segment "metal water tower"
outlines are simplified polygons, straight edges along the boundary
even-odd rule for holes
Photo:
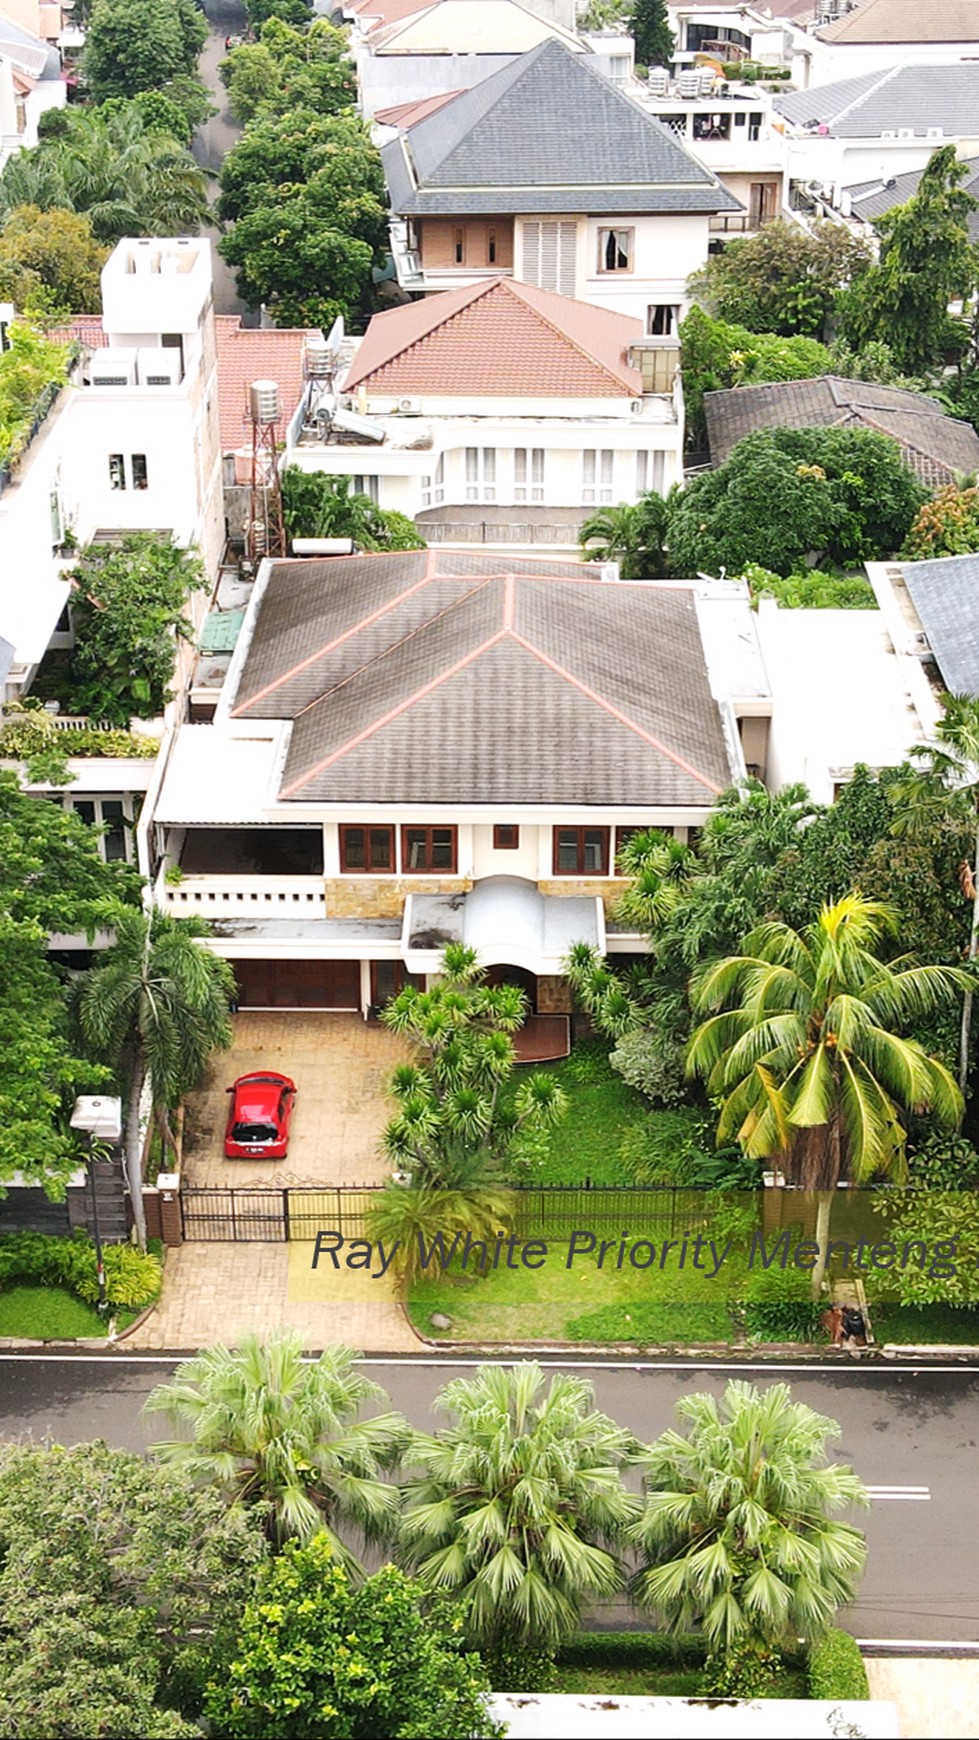
[[[255,563],[266,556],[283,556],[286,551],[278,461],[277,434],[281,411],[279,388],[275,381],[259,380],[251,384],[249,390],[249,406],[252,436],[251,449],[251,483],[246,545],[248,557]]]

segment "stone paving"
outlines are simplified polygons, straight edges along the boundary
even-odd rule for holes
[[[231,1051],[216,1054],[201,1087],[188,1098],[184,1142],[183,1177],[188,1184],[230,1186],[307,1184],[362,1185],[382,1182],[389,1170],[378,1154],[378,1139],[390,1112],[384,1085],[393,1067],[407,1055],[402,1043],[381,1026],[365,1023],[359,1016],[310,1012],[244,1012],[234,1017],[234,1039]],[[288,1156],[281,1162],[225,1160],[222,1150],[228,1103],[226,1090],[238,1076],[263,1067],[283,1073],[295,1080],[298,1092],[292,1117]]]
[[[976,1740],[979,1735],[979,1660],[917,1657],[909,1658],[865,1658],[872,1699],[894,1702],[897,1708],[899,1732],[906,1740],[945,1740]]]

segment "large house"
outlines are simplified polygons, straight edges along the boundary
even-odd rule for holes
[[[461,93],[403,129],[381,152],[393,212],[392,245],[400,285],[408,291],[430,293],[500,274],[641,319],[650,332],[671,331],[686,299],[686,281],[708,258],[711,218],[744,209],[660,122],[556,39],[551,38],[472,89]]]
[[[956,142],[962,157],[979,150],[979,59],[951,65],[930,65],[913,61],[893,65],[893,50],[884,64],[855,76],[777,97],[776,104],[786,127],[789,178],[802,198],[845,207],[841,191],[856,183],[885,182],[909,171],[922,170],[937,147]]]
[[[617,892],[616,853],[631,829],[656,826],[685,838],[703,822],[721,791],[764,759],[769,701],[753,665],[748,672],[723,599],[720,619],[696,586],[618,582],[589,566],[431,551],[263,563],[212,723],[182,725],[168,751],[161,786],[140,824],[145,868],[165,909],[213,921],[212,947],[233,962],[241,1007],[369,1009],[381,1004],[410,976],[435,972],[446,940],[458,939],[477,948],[484,964],[522,982],[538,1012],[570,1007],[561,964],[575,939],[625,953],[643,949],[642,939],[609,930],[605,903]]]
[[[635,501],[647,488],[663,492],[683,479],[683,420],[676,338],[645,336],[642,321],[502,277],[494,277],[375,316],[364,339],[343,345],[353,356],[331,382],[313,381],[287,444],[286,461],[304,470],[352,476],[358,491],[415,519],[426,540],[526,546],[543,543],[575,550],[581,523],[600,506]]]

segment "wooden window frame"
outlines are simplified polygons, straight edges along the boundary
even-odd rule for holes
[[[458,875],[458,826],[441,823],[439,824],[403,824],[401,828],[401,854],[402,874],[406,876],[422,875],[453,876]],[[432,834],[437,831],[450,833],[451,838],[452,864],[446,867],[423,867],[412,866],[409,861],[408,836],[410,832],[423,832],[426,837],[426,853],[430,858],[432,846]]]
[[[610,828],[589,826],[573,827],[563,825],[552,827],[552,874],[556,876],[603,877],[609,875]],[[584,868],[585,851],[585,836],[589,833],[600,833],[602,837],[602,868],[598,870],[591,870]],[[560,836],[569,833],[577,834],[577,862],[575,868],[562,868],[559,864]]]
[[[598,257],[597,270],[599,275],[622,275],[631,274],[634,269],[635,247],[635,227],[605,225],[598,229]],[[608,238],[613,236],[626,238],[625,252],[627,264],[623,266],[616,265],[610,266],[605,262],[605,256],[608,246]]]
[[[340,874],[363,876],[395,875],[397,871],[395,825],[381,824],[341,824],[338,830],[339,836]],[[383,868],[373,867],[370,863],[369,836],[372,831],[387,833],[390,849],[390,865]],[[350,866],[347,861],[346,833],[356,827],[365,834],[364,847],[365,862],[363,866]]]
[[[493,824],[493,850],[518,850],[520,845],[520,828],[518,824]],[[507,839],[502,836],[512,836]]]

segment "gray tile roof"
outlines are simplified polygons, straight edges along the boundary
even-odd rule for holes
[[[888,178],[886,182],[878,180],[854,185],[847,189],[850,195],[853,216],[870,223],[896,207],[905,203],[917,193],[923,171],[919,169]],[[959,185],[979,200],[979,158],[963,159],[969,174]],[[970,236],[973,242],[979,242],[979,204],[969,216],[968,223]]]
[[[979,554],[903,564],[904,579],[946,687],[950,693],[979,697]]]
[[[587,564],[496,558],[434,549],[395,556],[276,562],[262,596],[232,712],[235,718],[294,721],[279,797],[304,802],[576,804],[582,806],[708,806],[733,777],[717,706],[712,697],[693,593],[666,585],[606,583]]]
[[[557,40],[552,37],[448,103],[385,147],[381,154],[393,209],[398,215],[508,213],[720,212],[742,207],[678,141],[669,130]]]
[[[933,486],[979,470],[979,436],[969,423],[949,417],[937,400],[926,395],[878,384],[827,376],[804,380],[774,383],[706,393],[705,411],[712,464],[721,465],[739,441],[757,429],[826,426],[870,429],[892,436],[901,446],[905,459],[923,482]]]
[[[885,131],[913,130],[917,137],[926,138],[930,129],[941,128],[946,139],[975,138],[979,105],[979,62],[974,61],[945,65],[906,65],[777,97],[775,107],[796,126],[824,124],[833,137],[877,138]]]

